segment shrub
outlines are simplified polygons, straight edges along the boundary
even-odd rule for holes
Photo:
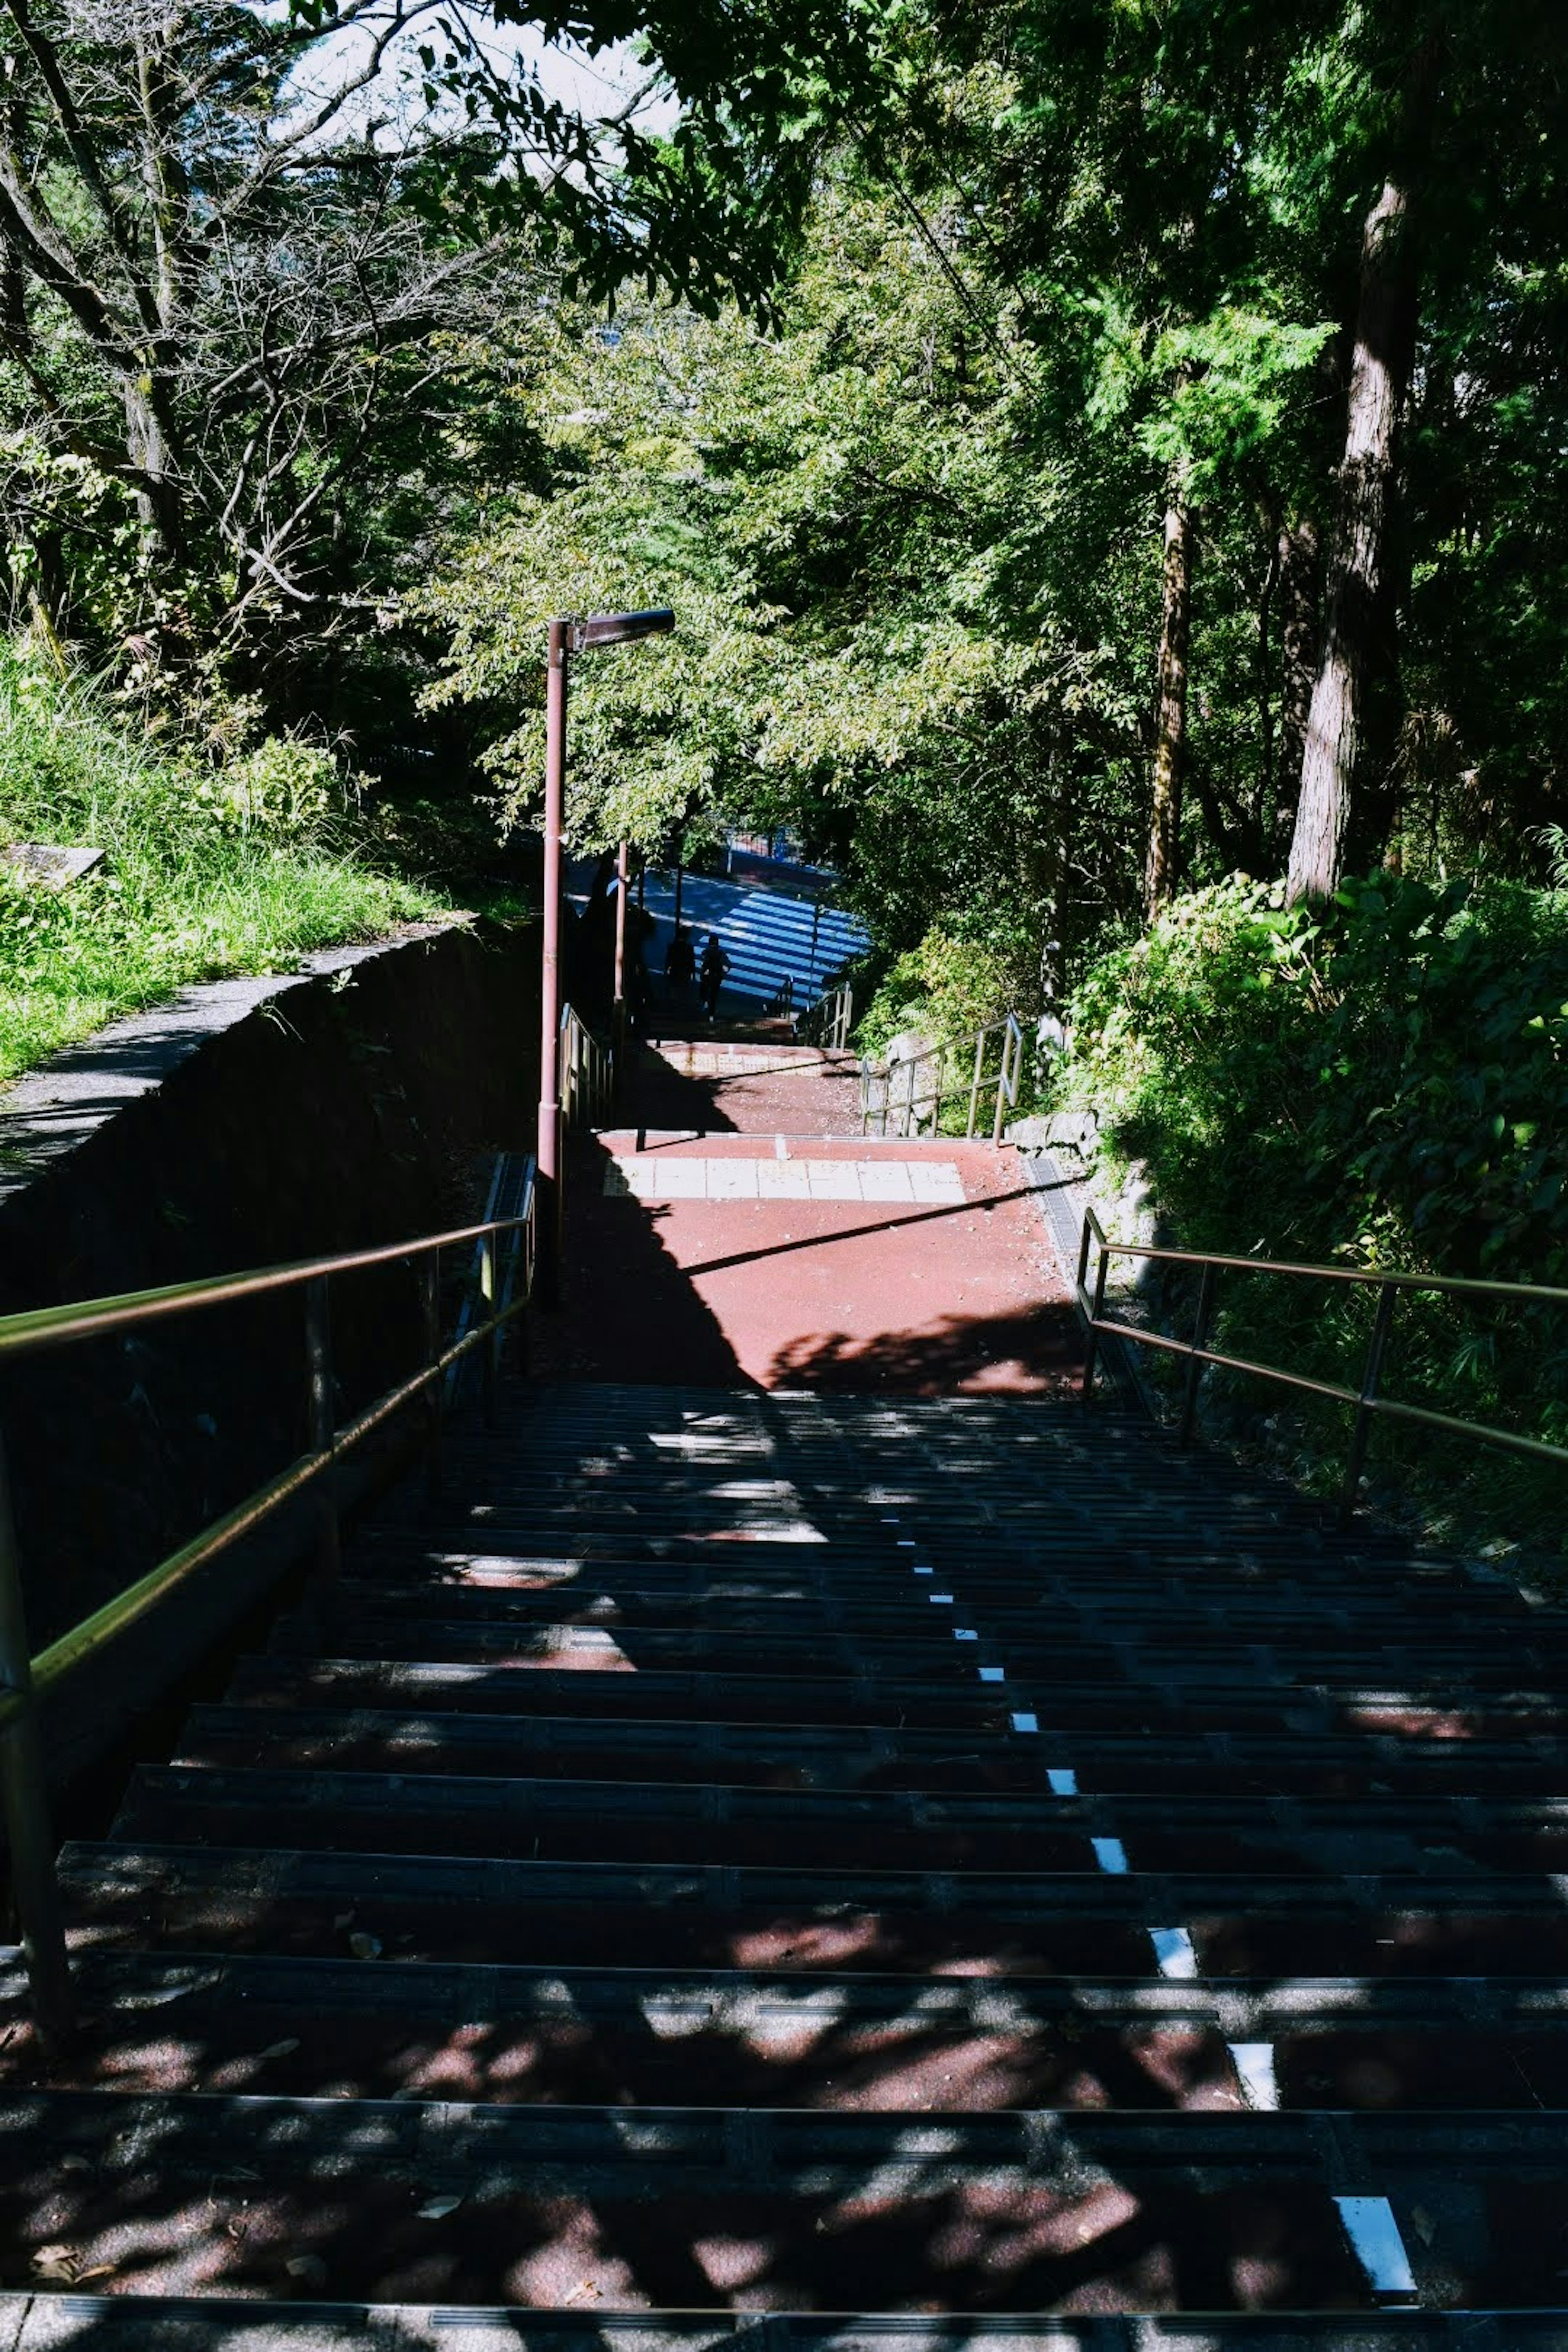
[[[1479,889],[1377,876],[1348,885],[1328,909],[1285,909],[1277,892],[1237,879],[1180,898],[1137,944],[1101,960],[1077,992],[1073,1055],[1056,1073],[1056,1100],[1097,1106],[1113,1154],[1147,1163],[1154,1196],[1180,1242],[1198,1249],[1563,1285],[1568,1275],[1568,894],[1495,883]],[[1391,1393],[1462,1416],[1548,1436],[1563,1429],[1568,1317],[1547,1305],[1507,1307],[1426,1294],[1401,1301],[1390,1365]],[[1222,1283],[1221,1346],[1356,1386],[1373,1306],[1371,1293],[1234,1275]],[[1280,1391],[1214,1381],[1215,1403],[1281,1428],[1301,1467],[1331,1479],[1342,1455],[1342,1417],[1334,1409],[1279,1409]],[[1393,1433],[1379,1440],[1383,1454],[1446,1494],[1450,1477],[1438,1444]],[[1479,1486],[1530,1512],[1549,1488],[1502,1457],[1492,1457]],[[1178,1331],[1191,1310],[1180,1282],[1152,1286]]]

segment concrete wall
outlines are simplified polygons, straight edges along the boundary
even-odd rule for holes
[[[531,1147],[537,1094],[538,935],[444,927],[381,946],[317,957],[306,975],[188,990],[174,1006],[121,1023],[15,1088],[0,1115],[0,1312],[171,1283],[415,1234],[470,1217],[482,1151]],[[33,1646],[38,1648],[157,1561],[299,1452],[304,1437],[301,1301],[288,1296],[172,1319],[139,1332],[0,1365],[0,1420],[12,1467]],[[102,1718],[144,1704],[245,1612],[280,1561],[277,1541],[216,1563],[61,1715],[54,1744],[74,1762],[111,1736]],[[341,1418],[413,1365],[419,1338],[414,1277],[399,1265],[336,1284],[332,1314]]]

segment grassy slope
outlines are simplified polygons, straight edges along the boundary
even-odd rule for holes
[[[350,816],[320,788],[325,763],[295,747],[279,747],[270,763],[216,772],[207,763],[138,739],[131,723],[105,708],[88,688],[30,666],[24,650],[0,644],[0,839],[101,846],[109,855],[95,875],[60,892],[0,866],[0,1081],[10,1079],[119,1014],[163,999],[185,983],[228,974],[288,970],[310,949],[383,935],[402,923],[444,911],[439,896],[368,864],[356,849]]]

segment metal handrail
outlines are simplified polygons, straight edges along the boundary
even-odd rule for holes
[[[991,1140],[1000,1144],[1006,1108],[1016,1108],[1024,1052],[1023,1031],[1016,1014],[1010,1011],[1005,1017],[958,1040],[942,1042],[898,1065],[902,1100],[894,1106],[893,1067],[862,1059],[860,1068],[862,1131],[870,1135],[874,1118],[879,1122],[874,1131],[884,1139],[889,1133],[889,1117],[898,1114],[894,1133],[904,1137],[917,1130],[917,1119],[931,1115],[937,1132],[942,1107],[948,1101],[968,1097],[965,1138],[975,1136],[982,1097],[995,1089]],[[973,1066],[968,1075],[950,1086],[945,1083],[947,1058],[951,1054],[966,1062],[973,1045]],[[1002,1044],[999,1066],[994,1081],[984,1074],[989,1039],[1000,1035]],[[917,1083],[916,1072],[933,1060],[937,1065],[935,1083],[929,1087]],[[877,1080],[883,1086],[879,1103],[871,1099]]]
[[[1382,1272],[1329,1265],[1256,1258],[1110,1240],[1091,1205],[1085,1209],[1076,1274],[1076,1294],[1089,1332],[1080,1391],[1086,1403],[1092,1395],[1100,1339],[1109,1337],[1185,1359],[1187,1370],[1177,1434],[1182,1444],[1194,1434],[1201,1371],[1211,1365],[1351,1406],[1354,1415],[1339,1508],[1342,1525],[1355,1511],[1373,1417],[1380,1415],[1568,1469],[1568,1447],[1384,1396],[1379,1391],[1399,1296],[1409,1291],[1568,1306],[1568,1287],[1403,1271]],[[1359,1388],[1229,1354],[1208,1345],[1219,1276],[1226,1272],[1271,1275],[1372,1289],[1378,1295]],[[1114,1256],[1199,1267],[1199,1292],[1191,1339],[1151,1331],[1105,1314],[1105,1296],[1110,1263]],[[1092,1293],[1089,1282],[1090,1251],[1099,1251]]]
[[[305,1452],[163,1560],[35,1655],[26,1633],[19,1552],[3,1446],[0,1450],[0,1790],[26,1966],[41,2029],[56,2042],[68,2037],[73,2024],[72,1990],[55,1874],[40,1725],[41,1700],[200,1569],[321,1480],[377,1429],[411,1403],[423,1400],[429,1416],[428,1439],[437,1459],[447,1372],[482,1348],[487,1410],[492,1402],[503,1328],[525,1310],[531,1296],[536,1196],[533,1162],[528,1161],[520,1212],[405,1241],[0,1318],[0,1357],[13,1358],[268,1293],[303,1289],[308,1445]],[[414,1265],[419,1281],[424,1362],[342,1427],[335,1424],[328,1286],[331,1278],[400,1261]],[[443,1348],[440,1336],[439,1277],[441,1252],[470,1242],[478,1244],[479,1293],[490,1311]],[[340,1549],[336,1503],[327,1491],[318,1496],[317,1569],[324,1579],[335,1574]]]
[[[560,1087],[563,1120],[567,1128],[596,1124],[606,1115],[614,1097],[616,1077],[613,1050],[602,1044],[574,1007],[569,1003],[563,1007],[560,1027]]]
[[[847,1045],[854,1015],[853,982],[847,981],[826,992],[795,1022],[794,1034],[796,1042],[817,1045],[828,1050],[844,1050]]]

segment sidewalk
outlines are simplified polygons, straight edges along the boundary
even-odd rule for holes
[[[859,1134],[857,1068],[850,1057],[696,1041],[645,1054],[622,1128],[571,1139],[564,1316],[552,1339],[548,1370],[555,1377],[909,1393],[1048,1394],[1069,1384],[1080,1358],[1076,1318],[1058,1273],[1037,1198],[1011,1151],[956,1139],[868,1140]]]

